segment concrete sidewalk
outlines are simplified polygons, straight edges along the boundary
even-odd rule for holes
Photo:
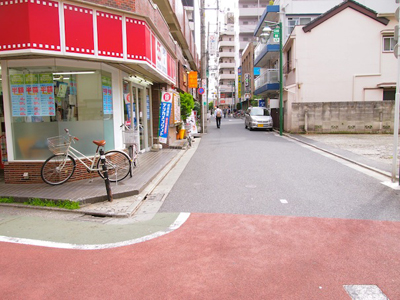
[[[52,200],[67,200],[79,202],[81,207],[73,212],[83,213],[92,215],[110,217],[130,217],[137,209],[141,203],[151,191],[173,167],[180,159],[186,151],[181,149],[164,149],[157,152],[147,152],[139,155],[139,165],[133,170],[131,179],[129,177],[118,183],[111,183],[111,187],[114,201],[111,202],[107,201],[107,197],[104,180],[97,176],[92,180],[83,180],[72,182],[68,182],[59,186],[51,186],[45,183],[41,184],[20,185],[6,184],[0,181],[0,197],[12,197],[18,202],[24,202],[31,198],[36,198]],[[0,204],[4,206],[8,206],[26,208],[27,205],[17,204]],[[37,207],[32,207],[37,209],[54,210],[61,210],[57,208]],[[66,209],[61,211],[70,212]]]
[[[373,134],[308,134],[304,135],[292,134],[286,134],[288,137],[316,148],[341,158],[391,178],[393,155],[393,135]],[[400,156],[398,155],[396,170],[399,171],[399,162]],[[398,149],[400,149],[400,143],[399,141]]]

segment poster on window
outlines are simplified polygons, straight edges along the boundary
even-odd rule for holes
[[[146,100],[147,116],[147,120],[150,120],[150,100],[149,95],[146,95]]]
[[[169,124],[171,115],[172,101],[172,93],[167,92],[163,92],[161,98],[161,102],[159,124],[159,141],[162,143],[167,143]]]
[[[53,77],[51,73],[47,73],[45,74],[39,74],[39,87],[40,109],[40,115],[43,116],[55,116],[55,99],[54,92]]]
[[[41,113],[40,108],[39,87],[39,81],[38,74],[25,74],[24,76],[25,86],[26,108],[27,117],[28,116],[40,116]]]
[[[111,78],[104,76],[102,76],[102,80],[103,100],[103,113],[106,114],[111,114],[113,113],[112,106],[112,93]]]
[[[27,116],[26,98],[25,93],[25,88],[24,75],[22,74],[17,74],[13,75],[10,75],[10,89],[11,93],[12,111],[12,116],[16,117],[23,116]]]
[[[162,72],[166,74],[167,74],[167,52],[166,50],[161,43],[157,40],[156,45],[156,68]]]
[[[10,75],[11,100],[12,104],[12,116],[16,117],[25,116],[34,116],[38,117],[43,116],[55,116],[55,110],[53,80],[52,73],[46,74],[18,74]]]

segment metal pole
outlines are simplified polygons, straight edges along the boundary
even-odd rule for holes
[[[206,80],[206,65],[207,65],[205,52],[205,38],[206,40],[205,33],[205,0],[201,0],[200,4],[201,20],[201,81],[203,84],[203,80]],[[205,133],[205,125],[204,104],[205,94],[204,94],[200,96],[201,102],[201,109],[202,129],[202,133]]]
[[[282,38],[283,40],[282,31],[282,22],[279,22],[279,44],[280,46],[279,71],[280,91],[279,94],[279,113],[280,131],[280,136],[282,136],[283,128],[283,99],[282,101],[283,93],[283,59]]]
[[[397,166],[398,144],[399,120],[399,111],[400,93],[400,89],[399,91],[400,85],[400,57],[397,58],[398,70],[397,83],[395,101],[394,125],[394,130],[393,137],[394,135],[393,144],[394,144],[393,151],[392,173],[392,182],[396,181]],[[399,184],[400,186],[400,182],[399,180]],[[400,169],[399,172],[400,174]]]

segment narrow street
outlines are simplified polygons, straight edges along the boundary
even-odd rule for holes
[[[186,212],[188,217],[179,227],[164,235],[149,240],[100,250],[82,250],[24,245],[13,243],[0,243],[2,277],[0,281],[1,299],[69,299],[74,298],[99,299],[351,299],[349,289],[375,287],[390,299],[397,299],[400,294],[400,222],[399,191],[382,184],[387,178],[369,172],[273,132],[244,130],[243,120],[223,119],[221,128],[217,130],[212,118],[208,133],[196,142],[197,149],[163,202],[154,222],[161,224],[163,219]],[[101,232],[126,238],[135,231],[150,232],[149,222],[131,224],[113,221],[100,228]],[[87,233],[87,240],[95,238],[91,230],[97,225],[75,225],[73,220],[59,221],[47,221],[48,225],[63,232],[69,229],[71,235]]]

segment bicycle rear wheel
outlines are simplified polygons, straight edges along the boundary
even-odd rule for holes
[[[109,180],[112,182],[117,182],[122,180],[126,178],[130,171],[131,164],[128,155],[121,151],[116,150],[112,150],[105,153],[105,157]],[[104,175],[102,171],[100,158],[97,163],[97,167],[99,175],[104,179]]]
[[[53,185],[58,185],[62,184],[68,180],[73,174],[76,166],[76,162],[70,155],[66,156],[65,154],[57,154],[59,155],[54,155],[48,158],[43,164],[41,170],[41,174],[42,180],[48,184]]]

